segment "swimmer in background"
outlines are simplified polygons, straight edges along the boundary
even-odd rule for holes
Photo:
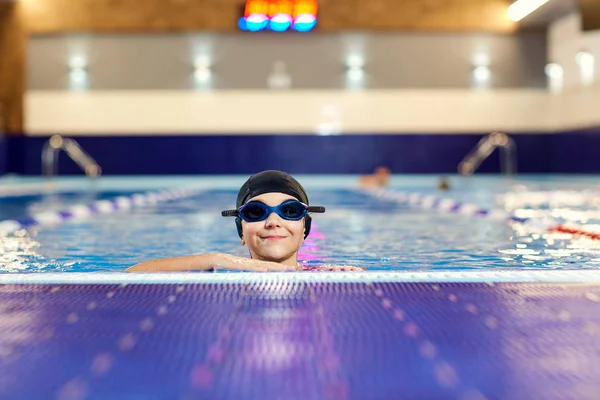
[[[369,187],[384,187],[389,185],[390,177],[390,170],[385,167],[379,167],[375,169],[374,174],[370,175],[364,175],[359,178],[359,186],[364,188]]]
[[[439,178],[440,179],[438,183],[438,190],[443,191],[447,191],[451,189],[450,182],[448,178],[443,176]]]
[[[195,271],[238,270],[263,272],[272,271],[300,271],[305,269],[298,261],[298,251],[309,234],[312,220],[311,213],[324,213],[326,208],[318,206],[309,206],[308,196],[300,183],[286,172],[271,170],[252,175],[242,186],[237,197],[236,209],[223,211],[222,217],[235,217],[236,228],[243,246],[247,246],[250,252],[250,259],[222,253],[203,254],[146,261],[129,268],[126,272],[172,272]],[[362,271],[365,269],[351,266],[321,266],[309,270],[340,271]]]

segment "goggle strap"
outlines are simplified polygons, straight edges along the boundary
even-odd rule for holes
[[[307,211],[310,213],[325,213],[326,209],[325,207],[321,206],[308,206]],[[225,217],[236,217],[240,216],[238,210],[225,210],[227,211],[222,211],[222,216]]]

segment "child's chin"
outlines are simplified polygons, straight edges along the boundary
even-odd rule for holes
[[[267,259],[274,260],[280,260],[286,258],[287,253],[286,252],[274,251],[269,251],[262,253],[262,256]]]

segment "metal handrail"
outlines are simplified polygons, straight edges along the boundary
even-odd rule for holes
[[[486,160],[498,147],[500,150],[500,165],[501,173],[505,175],[514,175],[517,171],[516,145],[513,139],[506,134],[501,132],[494,132],[481,139],[475,147],[465,157],[458,166],[458,172],[462,175],[472,175],[479,167],[484,160]]]
[[[75,140],[63,137],[59,135],[53,135],[45,144],[42,153],[42,163],[43,175],[50,179],[58,174],[58,155],[61,150],[65,152],[84,172],[89,178],[98,178],[101,174],[101,169],[97,162],[83,150]]]

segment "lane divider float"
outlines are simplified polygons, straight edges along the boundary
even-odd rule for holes
[[[381,199],[394,201],[398,203],[429,210],[437,210],[450,213],[487,218],[495,220],[504,220],[511,222],[524,223],[529,221],[529,218],[519,218],[503,210],[483,208],[475,204],[457,201],[453,199],[436,197],[432,195],[426,195],[415,192],[405,192],[379,188],[377,189],[363,189],[359,192]]]
[[[96,201],[89,204],[80,204],[71,206],[62,210],[48,211],[33,214],[29,216],[17,219],[0,221],[0,236],[7,236],[20,230],[27,229],[37,226],[47,226],[59,224],[70,220],[79,219],[87,219],[93,216],[101,214],[107,214],[154,204],[161,202],[191,197],[203,191],[199,189],[181,188],[174,188],[165,190],[134,194],[130,196],[120,196],[110,199]]]
[[[493,220],[503,220],[512,223],[517,223],[524,224],[534,222],[529,218],[525,218],[517,217],[503,210],[483,208],[475,204],[462,202],[447,198],[442,198],[431,195],[426,195],[414,192],[405,192],[386,189],[379,188],[375,189],[360,189],[361,192],[380,199],[394,201],[400,204],[405,204],[409,206],[458,214],[492,219]],[[576,237],[584,237],[595,240],[600,240],[600,232],[595,232],[583,229],[584,228],[563,224],[551,226],[540,226],[541,230],[545,230],[549,233],[561,233],[570,234]]]

